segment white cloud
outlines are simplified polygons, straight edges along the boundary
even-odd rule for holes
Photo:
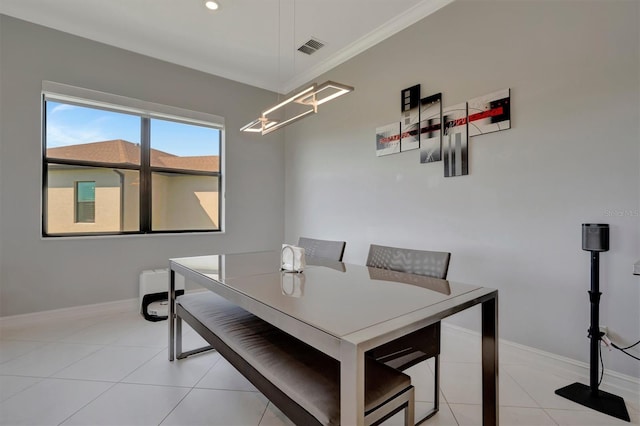
[[[57,124],[51,120],[48,120],[47,127],[47,147],[50,148],[64,146],[75,145],[85,143],[103,141],[109,139],[100,128],[88,127],[83,128],[71,127]]]
[[[47,116],[46,130],[47,148],[75,145],[117,139],[130,139],[134,141],[139,138],[140,126],[139,119],[126,115],[65,104],[60,104],[53,107]]]
[[[62,111],[75,109],[79,108],[77,106],[66,104],[60,104],[51,109],[50,114],[54,114]]]

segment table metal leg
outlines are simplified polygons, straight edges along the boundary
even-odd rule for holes
[[[342,341],[340,351],[340,413],[341,425],[355,425],[360,426],[364,425],[364,402],[365,398],[364,391],[364,368],[365,360],[363,351],[358,349],[355,345]]]
[[[496,293],[494,298],[482,303],[482,400],[483,426],[497,426],[499,422],[498,354],[498,297]]]
[[[180,360],[183,354],[182,345],[182,319],[178,316],[176,311],[174,330],[175,328],[174,336],[175,336],[174,340],[175,344],[175,358]]]
[[[169,338],[168,353],[169,361],[174,361],[175,341],[175,275],[175,271],[172,269],[170,269],[169,289],[168,293],[169,299],[169,311],[168,315],[169,331]]]

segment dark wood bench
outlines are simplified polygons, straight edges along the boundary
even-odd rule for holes
[[[203,292],[180,296],[176,301],[176,355],[179,359],[214,348],[291,420],[298,425],[340,425],[340,365],[338,361],[291,336],[212,292]],[[405,425],[414,425],[414,391],[408,376],[371,358],[367,358],[365,365],[365,424],[372,425],[380,423],[401,410],[405,412]],[[186,352],[182,352],[182,319],[186,322],[212,346]]]

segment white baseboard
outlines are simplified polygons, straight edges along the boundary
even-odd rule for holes
[[[559,373],[564,372],[569,372],[582,378],[585,383],[589,383],[589,373],[590,367],[588,363],[555,354],[499,338],[499,343],[506,346],[519,350],[525,361],[529,362],[535,365],[541,365]],[[640,379],[632,376],[605,369],[602,384],[617,389],[622,397],[640,399]],[[443,322],[442,326],[453,331],[467,334],[480,338],[479,332]]]
[[[44,323],[55,320],[72,319],[81,319],[87,317],[103,315],[125,312],[140,312],[139,299],[137,298],[128,299],[97,304],[85,305],[65,308],[11,316],[0,317],[0,327],[19,327],[33,325],[40,323]],[[198,288],[185,291],[188,293],[207,291],[206,289]]]
[[[19,327],[33,325],[40,323],[45,323],[53,320],[72,319],[79,319],[99,315],[107,315],[115,313],[136,311],[138,309],[138,298],[95,304],[78,306],[38,312],[11,316],[0,317],[0,327]]]

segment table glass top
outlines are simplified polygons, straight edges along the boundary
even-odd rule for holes
[[[444,301],[480,288],[476,286],[409,274],[307,257],[307,268],[301,273],[280,272],[280,251],[241,254],[205,256],[176,259],[171,259],[173,263],[187,268],[262,303],[337,337],[342,336]]]

